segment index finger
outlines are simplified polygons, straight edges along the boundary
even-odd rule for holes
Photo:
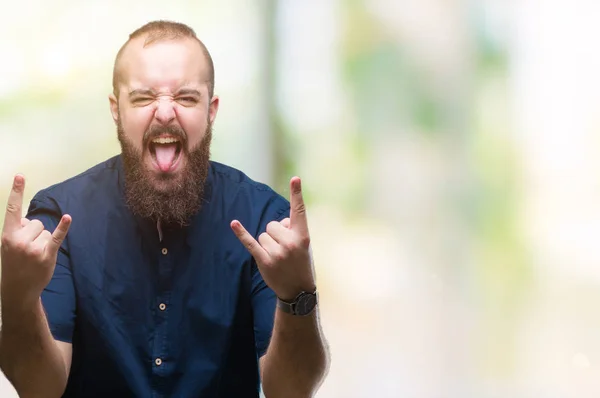
[[[306,209],[303,198],[302,193],[301,181],[299,177],[293,177],[290,182],[290,189],[291,193],[290,202],[290,228],[298,231],[304,234],[308,234],[308,227],[306,213]]]
[[[23,195],[25,184],[25,180],[23,176],[18,173],[14,178],[12,188],[9,195],[4,222],[3,231],[8,232],[15,231],[21,227],[22,210],[23,200]]]
[[[233,220],[230,224],[233,231],[237,237],[259,264],[263,264],[268,261],[269,257],[268,253],[266,251],[243,226],[238,220]]]

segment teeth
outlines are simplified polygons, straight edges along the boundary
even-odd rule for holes
[[[153,143],[158,144],[166,144],[178,142],[179,140],[175,138],[171,137],[161,137],[153,140],[152,141]]]

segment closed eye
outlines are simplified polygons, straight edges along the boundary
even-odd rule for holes
[[[149,97],[137,97],[131,100],[132,104],[139,106],[145,106],[150,104],[153,100],[153,98]]]
[[[194,105],[198,103],[198,99],[194,97],[191,97],[187,96],[185,97],[179,97],[178,96],[177,101],[185,105],[193,106]]]

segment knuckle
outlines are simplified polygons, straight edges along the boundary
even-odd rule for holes
[[[299,250],[303,250],[307,249],[310,245],[310,238],[307,236],[300,236],[300,237],[285,244],[286,249],[291,252],[293,252]]]
[[[8,203],[6,208],[7,212],[12,213],[20,213],[21,209],[21,206],[17,204],[12,203]]]
[[[289,252],[291,252],[296,251],[299,247],[300,249],[300,245],[299,241],[295,240],[290,240],[284,244],[285,249]]]
[[[63,239],[63,235],[59,233],[57,233],[53,234],[48,231],[43,231],[48,233],[46,235],[50,241],[57,245],[63,244],[62,243]]]
[[[247,240],[245,244],[248,250],[252,251],[255,247],[256,245],[254,241],[249,239],[250,240]]]
[[[41,248],[38,246],[31,245],[27,250],[28,257],[29,256],[35,258],[41,257],[43,253],[43,248]]]
[[[298,203],[295,207],[295,210],[297,214],[304,214],[306,212],[306,208],[305,204],[301,202],[302,203]]]
[[[258,240],[261,244],[265,242],[269,236],[267,232],[264,232],[259,235]]]
[[[274,263],[277,263],[283,261],[286,257],[285,253],[281,252],[276,252],[271,255],[272,258]]]
[[[310,246],[311,240],[309,236],[302,236],[300,240],[300,246],[303,248],[307,248]]]
[[[2,233],[2,235],[0,239],[0,244],[3,246],[10,246],[12,240],[10,235],[6,233]]]
[[[59,246],[62,244],[62,239],[60,237],[53,235],[51,235],[51,238],[50,238],[54,245]]]
[[[270,257],[266,259],[261,263],[262,268],[269,269],[273,267],[274,259],[273,261],[272,257]]]
[[[37,219],[34,219],[29,223],[35,226],[37,228],[42,228],[44,227],[42,222],[41,221]]]
[[[28,251],[29,246],[27,242],[25,241],[18,241],[14,243],[13,246],[17,251],[25,253]]]

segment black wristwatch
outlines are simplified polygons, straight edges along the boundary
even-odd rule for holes
[[[316,289],[312,292],[304,292],[304,291],[297,295],[295,299],[291,302],[286,302],[279,298],[277,300],[277,307],[286,313],[293,315],[306,316],[312,313],[316,306],[318,302],[318,295]]]

